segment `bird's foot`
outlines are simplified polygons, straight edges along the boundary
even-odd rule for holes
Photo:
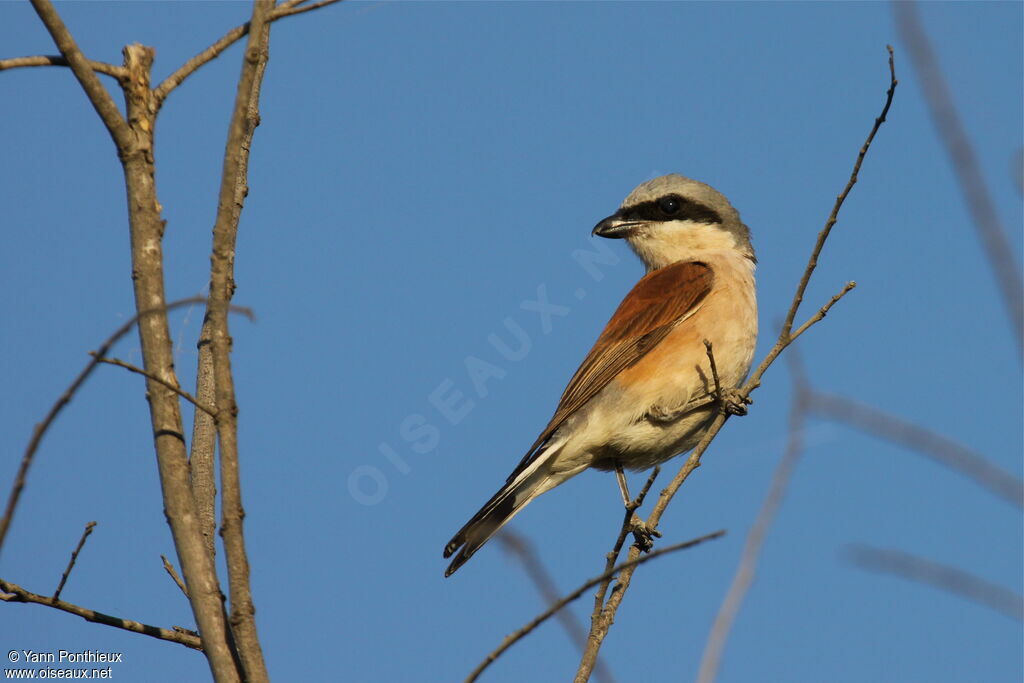
[[[728,390],[723,390],[719,399],[720,409],[727,415],[745,416],[748,412],[746,406],[753,403],[752,399],[743,395],[741,391],[737,389],[730,389]]]
[[[634,514],[631,520],[631,533],[633,534],[635,541],[634,545],[643,552],[650,552],[653,547],[653,539],[662,537],[661,532],[647,526],[644,522],[638,515]]]

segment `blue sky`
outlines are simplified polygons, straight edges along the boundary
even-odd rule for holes
[[[643,179],[675,171],[708,182],[728,195],[754,233],[763,331],[758,357],[768,349],[814,240],[885,97],[887,42],[895,45],[900,90],[810,286],[806,314],[852,278],[860,286],[800,343],[814,385],[899,414],[971,446],[1005,469],[1021,474],[1021,367],[998,293],[886,3],[358,3],[352,2],[275,24],[237,256],[237,303],[255,308],[259,320],[233,322],[248,540],[259,626],[271,673],[278,680],[456,680],[544,606],[522,570],[492,543],[451,579],[443,580],[442,545],[500,484],[548,419],[564,384],[642,267],[620,242],[598,245],[588,230]],[[1021,624],[955,596],[852,567],[843,557],[851,542],[898,548],[953,565],[1021,592],[1023,528],[1020,511],[920,456],[832,423],[813,421],[807,450],[765,549],[759,573],[727,648],[719,681],[1018,681],[1022,678]],[[0,182],[5,248],[0,251],[3,392],[0,415],[9,478],[31,430],[97,345],[133,312],[123,188],[111,142],[68,70],[48,68],[1,73]],[[0,575],[40,593],[51,592],[86,521],[99,522],[63,595],[72,602],[147,623],[192,626],[189,608],[161,568],[159,556],[173,551],[162,513],[142,381],[116,368],[97,371],[46,438],[6,545]],[[641,568],[602,652],[619,681],[692,679],[710,626],[784,443],[790,383],[781,364],[768,373],[749,417],[731,421],[662,520],[665,544],[726,528],[728,537]],[[1020,263],[1022,214],[1014,169],[1022,143],[1021,3],[940,3],[920,7]],[[241,52],[236,46],[172,94],[157,124],[158,188],[166,219],[169,297],[193,296],[205,288],[220,162]],[[160,78],[249,15],[243,3],[73,3],[57,6],[88,56],[118,63],[122,44],[138,41],[155,47]],[[622,515],[613,477],[588,473],[535,502],[513,524],[534,542],[564,593],[599,572]],[[0,644],[39,651],[95,649],[125,653],[113,676],[121,680],[174,681],[201,679],[208,669],[197,653],[35,606],[1,605]],[[485,681],[567,680],[579,657],[553,621],[516,646],[488,671]],[[0,3],[0,57],[55,52],[26,3]],[[201,309],[174,316],[178,368],[191,384]],[[487,338],[509,339],[508,319],[527,333],[530,348],[519,361],[502,358]],[[564,311],[547,325],[528,305],[540,289]],[[571,254],[601,248],[610,253],[596,280]],[[452,424],[430,398],[461,391],[463,415]],[[481,391],[467,374],[467,358],[501,368]],[[403,429],[425,422],[437,437],[416,450]],[[386,490],[358,478],[362,499],[349,488],[353,473],[369,471]],[[134,336],[117,348],[119,358],[140,361]]]

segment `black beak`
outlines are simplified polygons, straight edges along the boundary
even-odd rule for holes
[[[629,237],[633,230],[641,224],[641,222],[625,220],[617,213],[602,220],[592,229],[592,235],[613,239],[619,239]]]

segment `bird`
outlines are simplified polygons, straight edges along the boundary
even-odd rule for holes
[[[596,223],[591,235],[625,240],[647,271],[624,298],[564,390],[553,416],[504,484],[444,547],[444,558],[454,557],[444,573],[450,577],[529,502],[587,469],[616,472],[624,502],[629,503],[623,470],[641,471],[695,448],[722,406],[727,391],[733,398],[750,370],[758,332],[755,278],[756,258],[748,229],[726,197],[708,184],[672,173],[639,184],[626,198],[615,213]],[[731,401],[727,409],[738,414],[745,412],[742,402]]]

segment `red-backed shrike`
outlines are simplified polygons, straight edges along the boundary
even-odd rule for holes
[[[757,336],[757,313],[754,274],[756,261],[748,230],[726,197],[707,185],[672,173],[641,184],[626,198],[617,212],[596,225],[592,234],[608,238],[624,238],[647,267],[647,273],[626,296],[565,389],[554,416],[501,488],[445,546],[444,557],[456,554],[444,575],[450,576],[530,501],[588,468],[610,471],[646,469],[697,446],[719,406],[709,401],[716,389],[704,340],[710,340],[722,390],[738,388],[750,370]]]

